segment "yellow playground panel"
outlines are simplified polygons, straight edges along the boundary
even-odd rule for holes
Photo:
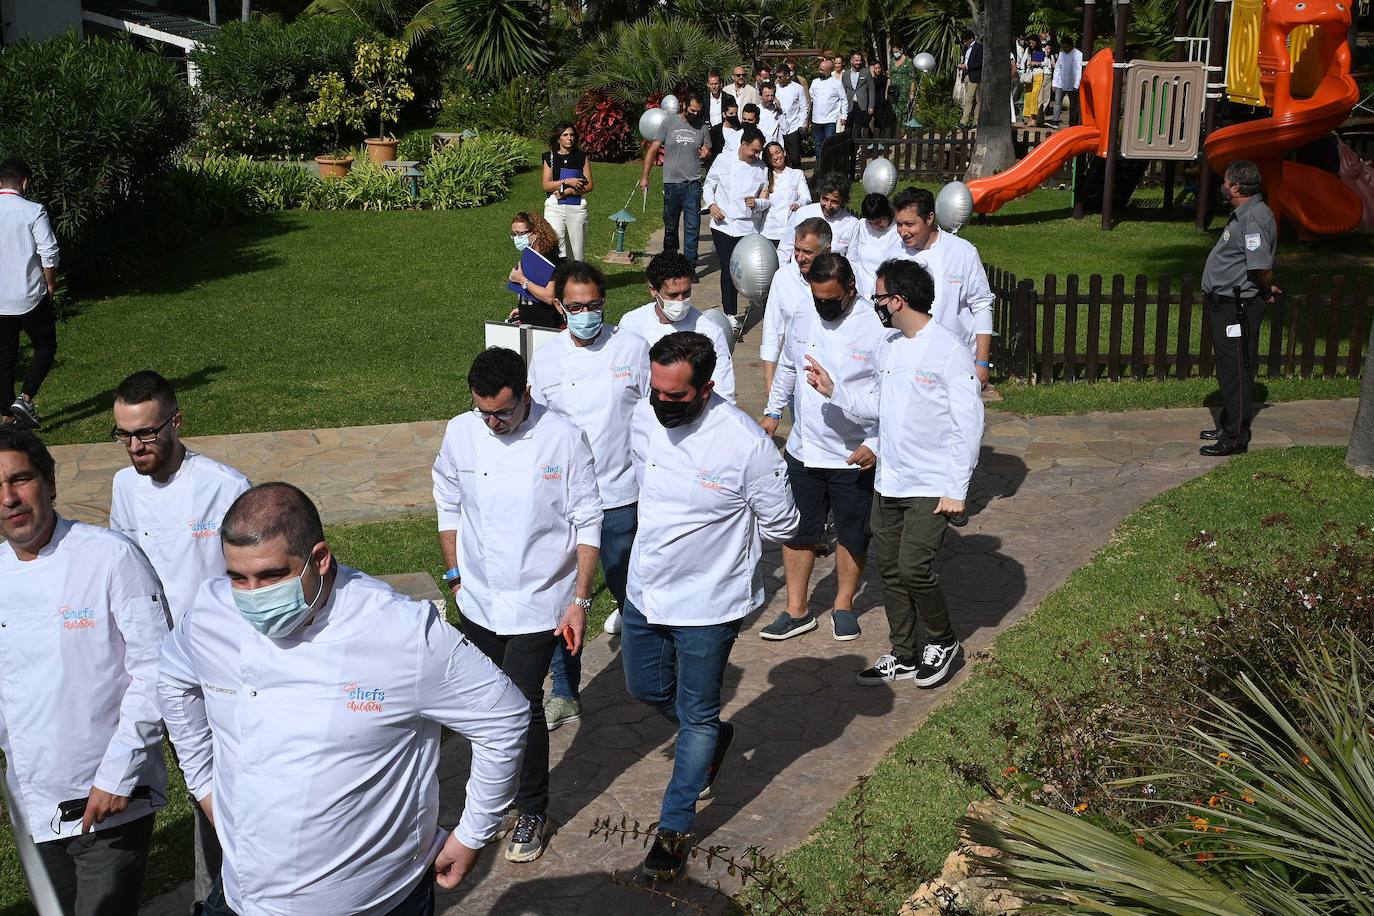
[[[1265,101],[1259,57],[1259,40],[1265,0],[1233,0],[1226,67],[1226,95],[1231,101],[1246,105],[1265,106]],[[1309,98],[1323,78],[1318,45],[1313,42],[1318,30],[1313,24],[1296,27],[1291,33],[1288,40],[1292,79],[1292,93],[1295,98]]]

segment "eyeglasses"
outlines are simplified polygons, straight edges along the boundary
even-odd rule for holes
[[[476,414],[484,421],[494,419],[504,423],[513,419],[522,409],[523,396],[515,405],[508,409],[500,411],[486,411],[476,407],[472,407],[472,412]]]
[[[575,314],[587,311],[599,311],[603,310],[605,302],[604,298],[596,300],[582,303],[572,302],[563,302],[562,306],[565,312]]]
[[[510,233],[510,238],[513,240],[517,238],[528,236],[531,232],[528,230],[524,232],[514,232]]]
[[[898,294],[892,292],[880,294],[875,293],[871,298],[871,301],[876,305],[883,304],[893,299],[898,297]]]
[[[133,439],[137,439],[144,444],[151,444],[156,442],[161,431],[178,415],[180,411],[176,411],[158,426],[133,432],[122,431],[118,426],[113,427],[110,434],[112,439],[125,446],[129,445]]]
[[[733,77],[742,78],[746,76],[746,75],[743,71],[733,73]]]

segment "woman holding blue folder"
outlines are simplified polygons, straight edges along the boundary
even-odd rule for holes
[[[543,155],[543,188],[548,194],[543,215],[559,238],[559,252],[562,257],[579,261],[583,260],[587,218],[586,196],[593,188],[590,159],[578,149],[575,129],[570,123],[558,127],[550,139],[550,150]]]

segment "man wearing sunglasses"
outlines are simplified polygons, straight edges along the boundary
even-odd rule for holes
[[[549,795],[549,738],[543,703],[543,684],[559,639],[575,655],[580,652],[599,554],[603,514],[592,450],[583,431],[531,397],[525,361],[512,350],[492,346],[476,357],[467,376],[474,409],[450,420],[432,471],[440,545],[446,568],[445,578],[460,608],[462,633],[505,673],[531,704],[527,740],[515,802],[517,816],[504,856],[511,862],[531,862],[541,855],[548,825],[546,813]]]
[[[163,583],[174,624],[182,618],[205,579],[225,575],[225,564],[219,531],[221,522],[236,498],[251,487],[246,477],[233,468],[188,449],[179,437],[183,419],[173,388],[163,376],[151,370],[141,370],[124,379],[116,389],[111,437],[126,449],[131,465],[114,476],[109,528],[130,538],[143,550]],[[221,852],[214,828],[194,800],[191,807],[195,820],[195,903],[204,903],[220,870]]]
[[[648,344],[640,336],[604,322],[605,278],[596,267],[575,261],[562,264],[554,274],[555,306],[565,315],[568,329],[534,353],[528,374],[532,399],[583,430],[589,440],[604,512],[599,557],[607,587],[620,608],[624,605],[628,564],[637,526],[638,491],[630,456],[630,423],[636,404],[649,395]],[[563,643],[554,648],[551,696],[544,708],[549,731],[581,717],[579,694],[581,674],[580,658]],[[615,610],[604,624],[607,633],[620,632],[620,609]]]
[[[758,105],[762,99],[756,86],[749,80],[749,71],[744,65],[738,65],[732,69],[732,83],[727,92],[733,96],[742,112],[744,106],[750,104]]]

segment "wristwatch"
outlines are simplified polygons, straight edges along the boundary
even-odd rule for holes
[[[582,598],[574,597],[571,602],[585,610],[589,610],[593,603],[591,598]]]

